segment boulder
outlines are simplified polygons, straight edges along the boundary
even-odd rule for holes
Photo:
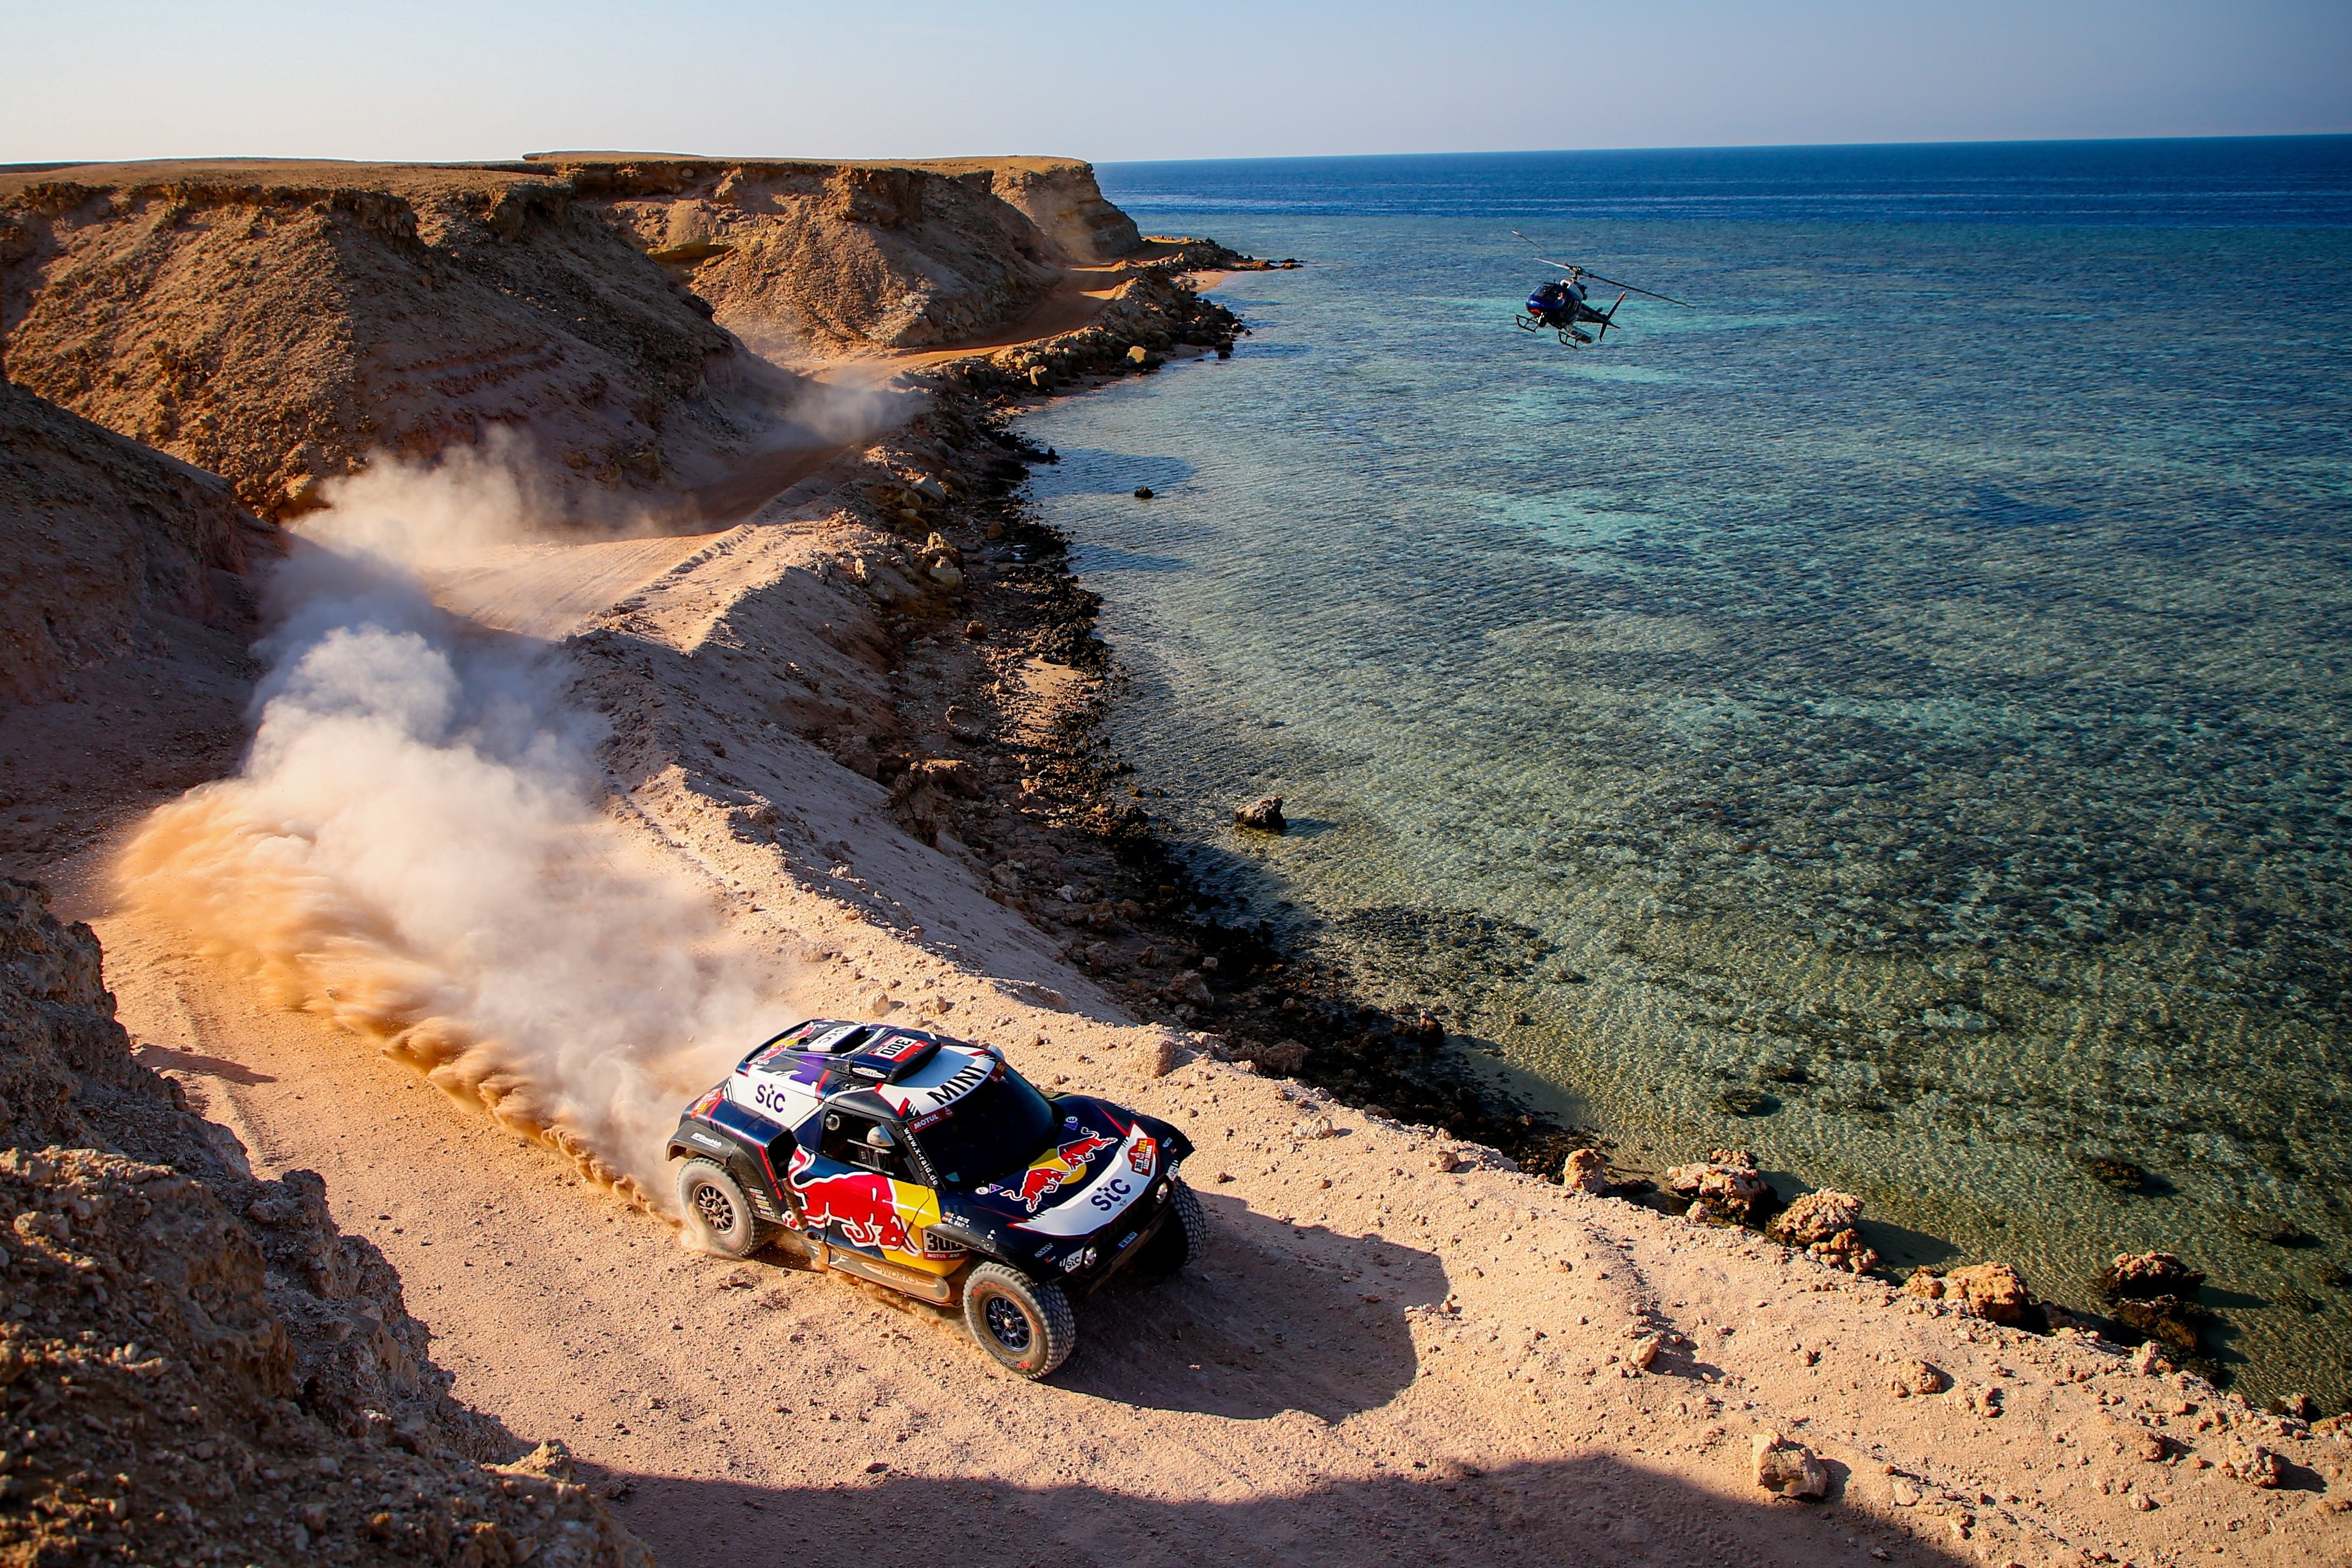
[[[2162,1250],[2135,1255],[2117,1255],[2097,1279],[2102,1291],[2112,1300],[2151,1300],[2163,1297],[2186,1298],[2194,1294],[2204,1281],[2205,1274],[2187,1265],[2178,1255]]]
[[[1923,1361],[1914,1359],[1898,1362],[1890,1372],[1889,1391],[1896,1396],[1905,1398],[1939,1394],[1951,1387],[1949,1377],[1933,1365]]]
[[[1570,1189],[1598,1196],[1605,1194],[1608,1185],[1605,1156],[1597,1149],[1579,1149],[1570,1152],[1565,1162],[1562,1173],[1563,1184]]]
[[[2159,1377],[2173,1370],[2171,1363],[2158,1342],[2152,1340],[2142,1344],[2132,1352],[2128,1363],[2133,1371],[2139,1375]]]
[[[1235,810],[1234,819],[1237,826],[1254,830],[1280,834],[1286,831],[1286,821],[1282,812],[1283,798],[1279,796],[1267,796]]]
[[[1850,1228],[1837,1232],[1827,1239],[1812,1244],[1808,1249],[1811,1255],[1831,1267],[1843,1269],[1858,1275],[1867,1273],[1877,1267],[1879,1257],[1864,1240],[1858,1231]]]
[[[1946,1275],[1927,1267],[1916,1270],[1905,1286],[1906,1293],[1927,1299],[1952,1300],[1963,1312],[1996,1323],[2013,1325],[2025,1321],[2033,1306],[2021,1276],[2011,1266],[1996,1261],[1954,1269]]]
[[[1801,1195],[1769,1224],[1766,1234],[1785,1245],[1809,1247],[1828,1241],[1841,1232],[1851,1230],[1858,1222],[1864,1207],[1860,1198],[1832,1190],[1824,1189]]]
[[[1666,1184],[1675,1194],[1693,1199],[1695,1206],[1702,1205],[1710,1215],[1744,1223],[1770,1194],[1748,1150],[1712,1150],[1706,1161],[1673,1168],[1666,1174]]]
[[[2221,1468],[2224,1474],[2251,1486],[2263,1489],[2275,1489],[2285,1481],[2284,1466],[2279,1456],[2267,1447],[2258,1444],[2233,1442]]]
[[[1831,1486],[1827,1469],[1805,1445],[1786,1437],[1775,1429],[1756,1434],[1751,1447],[1756,1483],[1777,1496],[1798,1499],[1825,1498]]]

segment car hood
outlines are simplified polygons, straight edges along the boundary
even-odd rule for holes
[[[959,1194],[963,1205],[1037,1239],[1087,1235],[1112,1222],[1191,1152],[1190,1141],[1170,1125],[1087,1097],[1066,1096],[1054,1101],[1060,1123],[1053,1138],[1023,1166]]]

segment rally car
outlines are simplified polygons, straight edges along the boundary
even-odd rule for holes
[[[685,1111],[669,1143],[680,1205],[693,1241],[719,1256],[745,1257],[774,1238],[793,1242],[817,1269],[838,1269],[941,1306],[958,1306],[974,1340],[1010,1371],[1044,1378],[1070,1355],[1076,1332],[1068,1293],[1088,1294],[1122,1268],[1169,1276],[1202,1256],[1207,1237],[1200,1203],[1177,1171],[1193,1146],[1177,1128],[1094,1098],[1038,1091],[995,1048],[891,1026],[815,1019],[772,1037]]]

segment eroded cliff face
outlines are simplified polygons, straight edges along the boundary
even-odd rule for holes
[[[637,159],[571,162],[559,155],[544,159],[648,252],[712,305],[717,321],[764,353],[776,356],[924,347],[974,336],[1017,320],[1058,280],[1060,253],[1023,210],[994,194],[987,167]]]
[[[734,455],[774,442],[792,401],[792,382],[770,363],[806,355],[922,348],[972,339],[1018,321],[1060,281],[1065,263],[1098,263],[1137,249],[1135,226],[1099,195],[1087,164],[1057,159],[960,160],[901,164],[549,154],[519,164],[446,167],[254,162],[84,165],[0,174],[0,367],[23,388],[101,426],[227,479],[244,507],[272,520],[317,505],[320,485],[383,453],[419,458],[506,433],[556,475],[554,500],[597,510],[599,491],[649,494],[722,469]]]
[[[995,195],[1023,212],[1062,254],[1081,264],[1101,264],[1133,255],[1145,244],[1132,218],[1101,195],[1091,163],[1068,159],[1010,158],[987,161]]]
[[[244,505],[273,518],[310,505],[322,480],[351,471],[373,451],[423,456],[507,428],[584,484],[650,484],[680,455],[751,435],[712,386],[729,381],[733,343],[679,284],[609,225],[580,211],[565,181],[541,172],[254,163],[90,166],[0,176],[0,350],[9,379],[76,414],[228,479]]]
[[[238,576],[276,547],[274,533],[240,507],[226,482],[120,437],[5,382],[0,382],[0,707],[57,696],[76,672],[154,647],[173,622],[241,633],[248,629],[250,596]]]
[[[0,1564],[67,1561],[79,1553],[153,1563],[220,1557],[255,1563],[380,1561],[419,1555],[473,1565],[525,1561],[599,1568],[651,1568],[646,1550],[566,1473],[565,1457],[553,1446],[501,1467],[521,1447],[498,1425],[454,1403],[428,1352],[428,1330],[405,1311],[398,1276],[370,1242],[341,1235],[328,1213],[323,1182],[308,1171],[257,1181],[232,1136],[188,1111],[175,1086],[135,1063],[101,979],[99,945],[87,926],[58,923],[37,886],[0,879],[0,1210],[7,1218],[0,1287]]]

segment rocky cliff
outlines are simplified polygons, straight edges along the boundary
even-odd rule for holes
[[[657,479],[667,460],[750,434],[722,398],[735,345],[684,289],[612,226],[581,211],[569,183],[551,172],[249,163],[89,166],[0,175],[0,348],[10,380],[88,418],[230,479],[243,503],[268,517],[302,509],[324,479],[351,470],[373,450],[422,456],[502,427],[523,434],[564,472],[613,486]]]
[[[503,430],[529,444],[574,500],[704,476],[772,439],[790,382],[741,350],[746,342],[771,358],[934,346],[991,332],[1022,317],[1061,281],[1063,262],[1097,263],[1137,249],[1135,226],[1100,196],[1087,164],[1055,158],[858,163],[551,153],[514,165],[438,167],[264,162],[81,165],[0,173],[0,364],[16,384],[83,417],[228,479],[244,506],[272,519],[314,505],[321,484],[383,452],[422,457]]]
[[[53,697],[74,672],[151,647],[162,637],[161,624],[178,621],[235,631],[246,626],[249,597],[239,577],[257,555],[275,553],[272,532],[238,505],[226,482],[107,431],[5,382],[0,382],[0,705]]]
[[[145,1563],[203,1560],[268,1564],[397,1560],[649,1568],[650,1555],[565,1473],[568,1462],[553,1446],[502,1466],[520,1447],[498,1425],[455,1404],[428,1353],[428,1331],[404,1310],[399,1279],[371,1243],[341,1235],[329,1215],[323,1182],[307,1171],[257,1181],[231,1135],[189,1112],[173,1085],[134,1063],[101,979],[98,944],[87,927],[60,925],[35,885],[0,879],[0,1204],[10,1223],[0,1255],[0,1564],[64,1562],[84,1553]]]

